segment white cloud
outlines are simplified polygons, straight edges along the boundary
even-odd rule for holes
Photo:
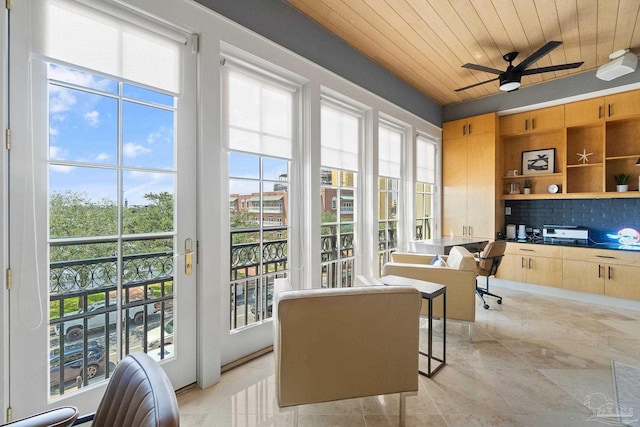
[[[57,86],[52,85],[50,88],[50,105],[49,112],[54,114],[63,112],[68,111],[76,104],[77,100],[70,89],[64,88]]]
[[[100,123],[100,114],[97,110],[93,110],[84,114],[84,118],[85,120],[90,126],[95,127]]]
[[[111,155],[110,155],[106,153],[100,153],[96,156],[95,161],[99,162],[103,162],[107,161],[111,159]]]
[[[49,131],[50,136],[56,136],[58,135],[58,131],[56,127],[54,127],[50,126]]]
[[[173,130],[171,127],[167,128],[166,126],[162,126],[155,132],[153,132],[148,135],[146,140],[148,144],[153,144],[158,142],[163,143],[171,143],[173,136],[172,134]]]
[[[60,173],[67,174],[72,172],[74,168],[73,166],[55,165],[50,165],[50,168],[51,172],[56,172]]]
[[[124,144],[123,149],[123,153],[125,157],[132,158],[136,157],[142,154],[146,154],[151,152],[152,150],[146,148],[141,145],[130,142]]]

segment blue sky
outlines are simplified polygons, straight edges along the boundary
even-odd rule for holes
[[[50,65],[49,75],[51,79],[61,81],[80,88],[63,87],[52,82],[49,86],[49,154],[52,164],[50,168],[50,192],[72,191],[85,193],[95,201],[105,198],[116,201],[119,133],[118,128],[118,83],[112,80],[58,66]],[[171,172],[174,167],[174,112],[154,105],[143,105],[136,100],[172,107],[175,101],[172,96],[127,84],[122,84],[122,143],[123,193],[129,204],[143,204],[145,193],[165,191],[174,193],[174,176]],[[95,92],[88,92],[82,88],[90,89]]]

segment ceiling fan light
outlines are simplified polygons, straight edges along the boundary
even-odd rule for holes
[[[502,91],[508,92],[519,88],[521,84],[519,81],[507,81],[501,83],[499,88]]]

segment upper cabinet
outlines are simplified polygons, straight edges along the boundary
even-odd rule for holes
[[[562,129],[565,125],[565,118],[564,105],[561,105],[532,111],[504,116],[500,117],[500,133],[502,136],[515,135],[519,135],[535,133],[541,133],[558,129]]]
[[[571,127],[592,124],[602,122],[605,116],[605,107],[604,98],[602,97],[571,103],[565,105],[565,127]]]
[[[443,133],[449,139],[453,138],[484,134],[489,133],[495,134],[496,125],[495,120],[495,114],[491,113],[449,122],[443,123]]]
[[[613,95],[607,96],[604,99],[606,110],[606,120],[616,120],[634,116],[640,115],[640,90],[635,90],[633,91],[625,92]]]
[[[575,102],[559,106],[500,117],[501,143],[501,167],[502,181],[500,190],[503,199],[570,198],[640,197],[638,178],[640,170],[636,165],[640,155],[640,89],[627,92]],[[523,171],[523,156],[542,149],[553,156],[553,169],[532,173]],[[615,177],[621,174],[630,175],[628,192],[617,192]],[[519,194],[526,181],[531,194]]]

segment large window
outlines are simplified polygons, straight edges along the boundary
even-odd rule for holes
[[[414,237],[416,240],[429,239],[433,236],[433,222],[435,174],[436,154],[436,146],[434,142],[422,135],[418,135],[416,142],[416,146],[415,165],[416,169],[415,206],[415,232]]]
[[[380,274],[384,264],[390,261],[390,254],[397,250],[399,231],[400,188],[401,172],[404,139],[404,130],[395,124],[381,120],[379,127],[379,137],[378,146],[379,150],[378,163],[378,259]]]
[[[227,294],[230,302],[230,329],[237,329],[263,320],[272,316],[273,290],[275,278],[287,277],[289,266],[288,256],[290,163],[292,148],[294,91],[253,71],[227,60],[224,68],[225,130],[229,150],[230,240],[230,274]]]
[[[355,244],[357,217],[356,211],[359,150],[361,135],[362,112],[333,99],[323,98],[321,106],[321,203],[321,241],[322,287],[347,287],[353,285],[355,266]]]

